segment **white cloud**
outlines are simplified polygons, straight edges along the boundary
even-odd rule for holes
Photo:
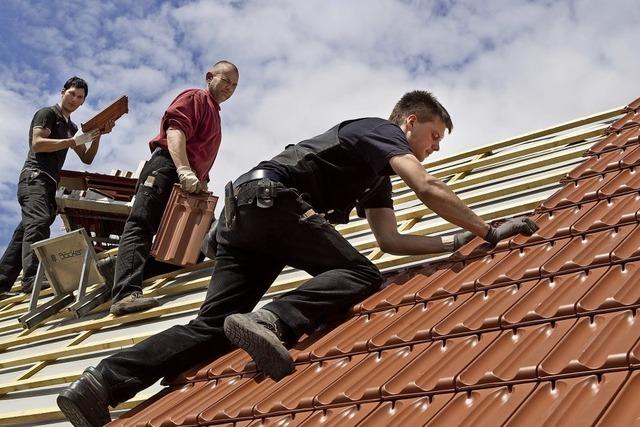
[[[234,178],[258,162],[275,154],[286,144],[320,133],[340,120],[360,116],[387,116],[396,100],[408,89],[431,89],[451,112],[456,127],[438,155],[449,154],[624,104],[639,96],[637,82],[640,9],[634,0],[602,2],[596,0],[507,2],[498,0],[481,2],[397,1],[389,0],[342,2],[336,0],[296,2],[292,0],[235,2],[222,0],[190,2],[173,7],[170,3],[84,2],[67,1],[34,11],[18,2],[12,5],[24,18],[16,34],[2,37],[21,37],[23,49],[16,58],[3,58],[0,74],[0,131],[7,142],[0,145],[0,208],[15,203],[15,183],[24,156],[28,123],[37,107],[56,101],[60,83],[72,73],[86,77],[91,87],[88,102],[74,116],[80,122],[123,93],[130,95],[130,111],[104,140],[95,163],[87,168],[70,154],[65,167],[103,172],[113,169],[135,169],[139,161],[148,158],[147,141],[156,134],[163,111],[177,93],[187,87],[202,87],[205,69],[220,58],[230,59],[240,66],[241,79],[236,95],[222,107],[224,141],[212,173],[215,192],[221,194],[224,181]],[[76,10],[72,25],[54,25],[64,21],[70,10]],[[0,238],[7,238],[3,219]]]

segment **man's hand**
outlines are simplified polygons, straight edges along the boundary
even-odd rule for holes
[[[204,180],[200,180],[198,188],[198,192],[208,192],[208,182]]]
[[[539,228],[529,217],[519,217],[517,218],[509,219],[501,225],[497,227],[491,226],[485,238],[486,241],[494,245],[498,243],[500,240],[511,237],[518,234],[524,234],[529,236],[536,232]]]
[[[107,134],[111,132],[115,125],[115,121],[111,120],[107,122],[104,127],[99,130],[100,134]]]
[[[183,190],[189,193],[195,193],[199,190],[200,184],[199,180],[191,168],[187,166],[182,166],[177,168],[177,172],[179,177],[180,185]]]
[[[73,138],[75,145],[77,146],[89,143],[93,140],[99,135],[99,131],[95,130],[85,133],[79,128]]]

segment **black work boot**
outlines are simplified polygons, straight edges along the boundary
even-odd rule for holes
[[[57,404],[69,421],[76,427],[93,427],[102,426],[110,422],[111,419],[108,408],[108,392],[104,381],[101,374],[94,367],[89,367],[83,373],[80,378],[72,383],[61,392],[57,398]]]
[[[136,291],[113,303],[110,309],[110,313],[117,316],[143,311],[160,306],[159,301],[152,297],[143,297],[142,292]]]
[[[288,338],[287,333],[288,327],[273,313],[264,309],[260,309],[255,312],[244,314],[234,314],[227,317],[224,323],[224,331],[228,339],[234,344],[246,351],[253,359],[258,369],[268,376],[277,381],[294,371],[293,361],[287,349],[283,344]]]
[[[112,288],[114,283],[115,271],[116,258],[112,256],[108,256],[101,259],[96,262],[96,266],[98,270],[105,280],[105,284],[110,288]]]

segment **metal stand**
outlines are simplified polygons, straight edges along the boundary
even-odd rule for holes
[[[110,288],[105,284],[105,280],[99,273],[96,266],[95,252],[87,234],[84,229],[79,229],[54,238],[44,240],[33,244],[32,248],[40,261],[35,280],[29,306],[29,311],[18,319],[24,328],[30,329],[40,324],[66,307],[78,318],[83,316],[110,298]],[[48,279],[55,296],[50,300],[38,307],[38,303],[45,274]],[[88,286],[95,283],[102,285],[87,294]],[[77,290],[77,297],[73,294]]]

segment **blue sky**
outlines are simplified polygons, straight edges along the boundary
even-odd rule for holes
[[[444,142],[438,157],[625,104],[640,96],[637,74],[640,64],[636,41],[640,40],[640,9],[635,0],[533,1],[414,1],[375,0],[173,1],[4,1],[0,24],[0,135],[0,250],[4,249],[20,216],[15,194],[17,177],[27,152],[28,125],[36,109],[57,102],[62,83],[73,74],[87,79],[91,90],[87,102],[71,118],[79,123],[122,94],[130,96],[130,113],[121,119],[112,133],[104,138],[94,164],[85,167],[70,151],[65,168],[106,173],[113,169],[135,170],[139,162],[148,158],[147,142],[158,132],[159,119],[172,98],[185,87],[203,87],[206,68],[219,59],[229,59],[240,67],[240,82],[236,95],[223,105],[223,144],[211,174],[214,192],[221,194],[224,183],[291,143],[321,132],[341,120],[362,116],[387,116],[394,103],[405,91],[418,88],[433,91],[452,114],[455,130]],[[52,228],[53,236],[62,232],[59,220]]]

